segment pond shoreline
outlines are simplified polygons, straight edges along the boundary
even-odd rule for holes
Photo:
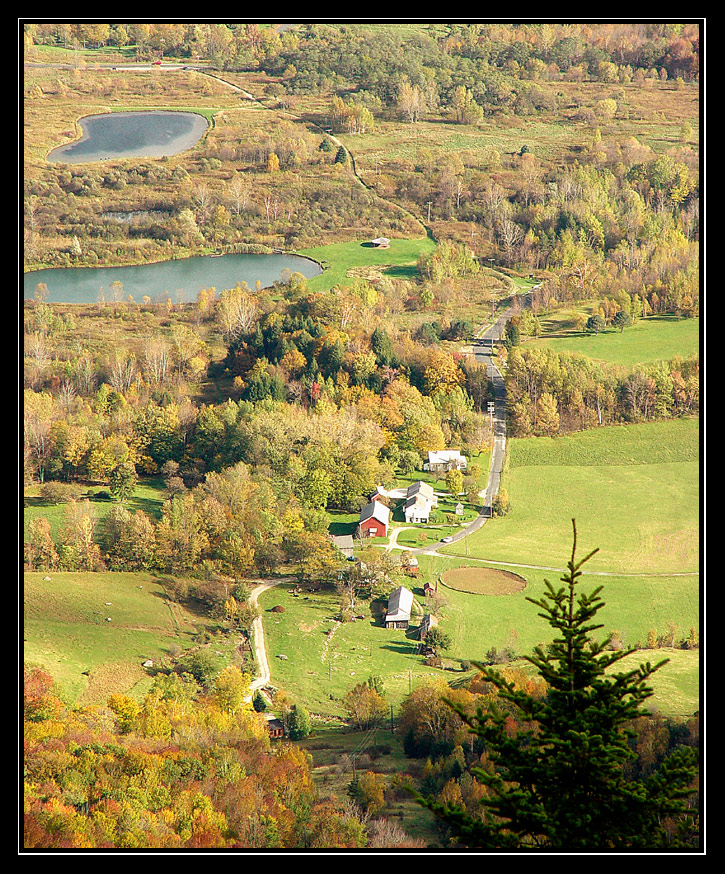
[[[137,159],[150,159],[175,156],[189,150],[203,140],[213,125],[202,113],[186,109],[129,109],[115,110],[111,108],[106,112],[96,112],[76,118],[74,124],[82,132],[80,137],[52,148],[45,156],[46,162],[53,164],[67,164],[71,165],[109,161],[119,161]],[[181,147],[173,151],[155,154],[153,148],[150,154],[136,152],[98,157],[83,158],[79,160],[65,160],[61,157],[53,157],[55,153],[69,151],[90,139],[91,135],[85,123],[96,119],[115,118],[128,115],[144,116],[157,115],[182,115],[195,116],[203,120],[205,125],[204,130],[198,133],[194,131],[178,136]]]
[[[112,265],[97,264],[93,265],[76,265],[65,267],[50,267],[24,268],[24,281],[32,280],[32,274],[41,274],[47,271],[59,272],[69,270],[79,270],[88,271],[89,275],[93,270],[119,270],[157,266],[167,264],[188,262],[193,259],[204,259],[237,257],[270,258],[293,258],[315,265],[319,272],[305,278],[312,278],[324,272],[325,268],[322,263],[313,257],[296,252],[280,251],[270,251],[266,252],[233,252],[215,253],[211,252],[197,253],[192,253],[164,259]],[[85,305],[98,302],[94,299],[83,301],[45,301],[49,303],[55,303],[67,305]],[[31,303],[36,295],[27,296],[23,288],[23,303]],[[261,287],[266,289],[273,288],[275,283],[281,280],[277,278]],[[235,285],[226,286],[223,282],[220,291]],[[213,279],[208,285],[215,286]],[[248,283],[252,291],[256,290]],[[166,294],[170,295],[167,289]]]

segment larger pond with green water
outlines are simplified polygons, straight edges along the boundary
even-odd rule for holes
[[[96,268],[53,268],[29,272],[24,275],[24,299],[35,298],[39,284],[43,284],[43,295],[46,302],[87,304],[101,301],[126,300],[130,294],[138,304],[147,296],[154,302],[161,302],[169,298],[174,304],[194,301],[201,290],[213,287],[219,292],[245,281],[253,291],[258,281],[262,287],[269,287],[286,276],[286,272],[298,272],[308,278],[321,274],[321,268],[316,262],[301,256],[282,254],[259,255],[253,254],[231,254],[219,256],[201,256],[135,266]]]

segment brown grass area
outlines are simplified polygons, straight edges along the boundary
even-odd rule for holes
[[[91,672],[86,689],[80,695],[77,702],[79,706],[92,704],[105,703],[109,696],[122,690],[126,693],[140,680],[146,675],[141,666],[132,665],[127,662],[102,664]]]
[[[473,594],[492,595],[512,594],[523,590],[527,584],[526,579],[512,572],[492,568],[474,567],[468,566],[445,571],[441,578],[445,585],[455,590]]]

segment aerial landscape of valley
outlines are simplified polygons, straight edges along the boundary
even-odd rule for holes
[[[22,658],[21,853],[164,851],[407,853],[705,853],[701,766],[702,440],[700,421],[701,20],[476,21],[132,22],[19,20],[22,276],[21,303]]]

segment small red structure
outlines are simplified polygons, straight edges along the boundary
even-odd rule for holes
[[[410,576],[417,576],[419,573],[419,566],[417,558],[414,555],[407,559],[407,564],[404,564],[404,569],[406,574]],[[425,586],[424,589],[425,592]]]
[[[386,537],[389,523],[390,509],[379,501],[372,501],[361,510],[358,531],[359,536],[364,537]]]

